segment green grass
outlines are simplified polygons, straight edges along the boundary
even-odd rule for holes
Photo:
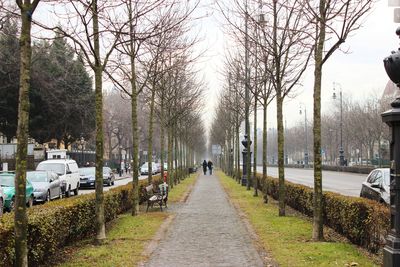
[[[179,184],[174,186],[173,188],[169,193],[168,198],[168,202],[180,202],[185,194],[195,182],[198,176],[198,174],[196,173],[192,173],[189,177],[180,182]]]
[[[111,224],[107,234],[107,238],[104,244],[100,246],[93,245],[93,240],[89,239],[81,241],[64,249],[58,259],[64,261],[57,266],[67,267],[104,266],[104,267],[113,266],[135,266],[140,262],[145,260],[143,253],[146,243],[152,239],[162,223],[170,215],[166,212],[160,212],[155,209],[146,213],[144,205],[139,209],[142,211],[139,216],[133,217],[129,213],[122,215]],[[169,194],[169,198],[168,202],[175,202],[180,201],[196,180],[198,174],[192,174],[187,178],[173,188]]]
[[[92,240],[86,240],[72,247],[67,248],[68,260],[58,266],[72,267],[85,266],[134,266],[145,258],[142,254],[146,242],[152,239],[158,229],[168,214],[159,212],[151,212],[134,217],[129,214],[125,214],[121,216],[115,221],[107,235],[107,239],[103,245],[99,246],[91,244]]]
[[[253,197],[253,190],[248,191],[232,179],[221,172],[217,172],[221,181],[231,200],[243,210],[259,237],[265,249],[269,252],[269,256],[273,258],[280,266],[349,266],[353,263],[357,263],[360,266],[379,266],[372,259],[368,257],[355,246],[349,243],[333,242],[313,242],[311,238],[312,234],[312,224],[310,220],[293,215],[289,215],[285,217],[279,217],[276,202],[272,203],[264,204],[261,197]]]

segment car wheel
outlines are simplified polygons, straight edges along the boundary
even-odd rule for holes
[[[1,197],[0,200],[0,218],[3,214],[3,212],[4,206],[3,200]]]
[[[111,184],[114,185],[115,183],[113,180]]]
[[[67,191],[66,189],[65,195],[67,198],[71,196],[71,187],[69,184]]]
[[[75,190],[74,189],[74,194],[76,197],[79,193],[79,183],[78,183]]]
[[[46,202],[50,202],[51,198],[50,191],[49,189],[46,196]]]
[[[33,206],[33,196],[30,196],[27,203],[27,207],[30,208]]]
[[[113,185],[112,184],[111,179],[108,179],[107,184],[109,186]]]

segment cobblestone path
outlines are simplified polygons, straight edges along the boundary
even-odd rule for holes
[[[162,267],[163,266],[232,266],[263,266],[262,260],[256,250],[247,234],[245,227],[240,220],[235,210],[227,200],[227,196],[219,182],[217,177],[213,175],[200,175],[196,184],[186,203],[177,211],[177,215],[175,219],[171,224],[165,239],[163,239],[155,250],[146,266]]]

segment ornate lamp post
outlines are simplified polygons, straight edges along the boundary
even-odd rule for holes
[[[391,229],[386,239],[386,244],[384,248],[384,255],[383,262],[385,267],[400,266],[400,185],[400,108],[400,98],[398,97],[391,103],[392,109],[381,114],[383,122],[389,125],[392,136],[392,139],[390,143],[390,201]],[[384,67],[390,79],[400,87],[400,48],[398,51],[394,52],[388,57],[384,59]],[[396,35],[400,36],[400,26],[396,31]]]
[[[81,153],[81,166],[83,167],[85,163],[84,156],[84,149],[85,141],[83,136],[82,135],[80,139]]]
[[[247,148],[248,146],[249,148],[252,143],[248,138],[246,134],[241,142],[244,147],[242,151],[243,159],[243,172],[241,182],[242,186],[246,186],[247,184],[248,179],[247,178],[247,159],[248,155],[251,159],[251,151],[249,154]]]
[[[333,93],[332,98],[335,99],[337,98],[335,90],[335,85],[339,85],[340,89],[339,95],[340,97],[340,143],[339,154],[339,158],[340,166],[344,166],[345,164],[344,156],[343,143],[343,132],[342,134],[343,126],[343,118],[342,113],[343,115],[342,97],[342,88],[340,84],[334,82],[333,84],[334,88],[333,89]]]

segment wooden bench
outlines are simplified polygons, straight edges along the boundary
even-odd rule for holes
[[[162,207],[164,204],[166,208],[167,207],[168,193],[168,185],[166,184],[160,184],[159,186],[159,190],[154,190],[154,187],[152,183],[151,185],[147,186],[143,189],[143,194],[147,203],[147,207],[146,212],[147,212],[149,208],[154,206],[154,204],[159,204],[160,208],[162,212]]]

